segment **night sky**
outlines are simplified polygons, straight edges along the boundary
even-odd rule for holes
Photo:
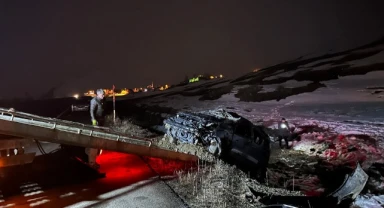
[[[206,72],[217,74],[221,73],[228,77],[235,77],[258,68],[276,64],[302,55],[333,49],[348,48],[367,43],[384,35],[384,1],[341,0],[297,1],[292,0],[266,1],[225,0],[193,1],[182,0],[168,1],[163,0],[143,1],[42,1],[22,1],[13,0],[0,2],[0,52],[1,86],[0,98],[24,97],[27,93],[37,98],[53,87],[58,87],[57,96],[63,96],[100,87],[111,87],[114,83],[117,88],[145,86],[153,81],[156,84],[169,84],[181,82],[186,75],[190,76]]]

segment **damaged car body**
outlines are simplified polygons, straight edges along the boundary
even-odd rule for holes
[[[255,125],[250,121],[233,112],[228,112],[222,109],[213,110],[198,112],[180,112],[175,116],[164,120],[166,135],[172,140],[174,139],[181,143],[186,143],[195,144],[200,143],[207,148],[209,152],[231,163],[235,164],[239,167],[251,173],[255,173],[259,174],[265,170],[269,160],[270,152],[270,142],[268,134],[264,131],[264,127]]]

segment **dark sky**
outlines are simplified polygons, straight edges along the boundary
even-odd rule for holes
[[[234,77],[250,71],[255,68],[271,65],[312,52],[341,47],[351,47],[369,42],[384,34],[384,1],[339,0],[299,1],[292,0],[260,1],[196,0],[192,1],[182,0],[169,1],[165,0],[141,1],[49,1],[23,1],[13,0],[0,2],[0,49],[1,89],[0,98],[21,97],[28,93],[34,96],[39,96],[53,86],[59,87],[57,95],[66,95],[99,87],[108,87],[115,84],[118,88],[144,86],[152,81],[156,84],[176,83],[182,80],[185,76],[207,72]]]

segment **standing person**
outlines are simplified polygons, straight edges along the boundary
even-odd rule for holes
[[[105,118],[104,107],[105,99],[104,101],[105,94],[103,89],[99,89],[96,91],[96,95],[90,102],[90,114],[93,127],[94,126],[103,126]],[[96,162],[96,158],[98,154],[99,150],[98,149],[90,148],[86,148],[86,152],[88,155],[88,162],[89,166],[97,170],[100,166]]]
[[[285,118],[282,118],[278,125],[278,135],[280,148],[283,148],[282,142],[283,138],[285,142],[285,146],[288,150],[289,147],[288,142],[291,136],[291,131],[288,123]]]
[[[104,110],[105,106],[104,108],[105,99],[104,101],[105,94],[103,89],[99,89],[96,91],[96,95],[90,102],[90,113],[92,124],[92,125],[97,126],[103,126],[104,124],[104,117],[105,115]]]

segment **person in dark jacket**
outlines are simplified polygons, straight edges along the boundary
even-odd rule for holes
[[[99,89],[96,91],[96,95],[90,102],[90,111],[91,121],[93,126],[103,126],[104,124],[104,115],[105,117],[104,108],[104,98],[105,94],[103,89]],[[100,166],[96,162],[96,158],[99,152],[99,150],[98,149],[90,148],[86,148],[86,152],[88,156],[88,162],[89,166],[97,170]]]
[[[104,124],[104,115],[105,117],[104,108],[104,97],[105,95],[103,89],[98,89],[96,93],[96,95],[90,102],[90,113],[92,124],[92,125],[97,126],[103,126]]]
[[[281,118],[283,119],[278,123],[278,132],[279,144],[281,148],[283,148],[282,141],[283,139],[285,142],[285,146],[288,150],[289,147],[288,142],[289,141],[291,137],[291,133],[292,133],[290,129],[289,123],[287,122],[285,118]]]

